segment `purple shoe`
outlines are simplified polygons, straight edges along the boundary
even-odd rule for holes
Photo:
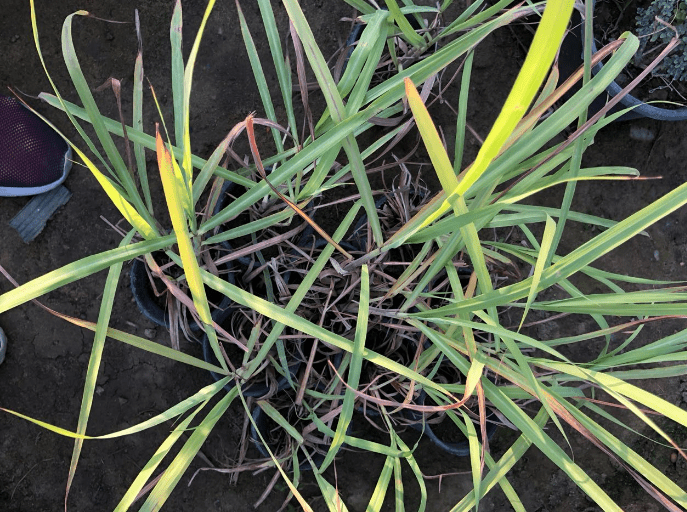
[[[56,188],[65,180],[72,164],[72,153],[71,148],[64,139],[42,120],[14,98],[0,96],[0,197],[38,195]]]

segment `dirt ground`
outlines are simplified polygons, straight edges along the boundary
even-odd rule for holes
[[[75,429],[93,334],[55,318],[32,304],[2,314],[0,322],[11,340],[6,360],[0,368],[0,405],[69,429]],[[584,159],[585,166],[620,165],[636,167],[646,176],[663,176],[660,180],[579,184],[575,210],[621,220],[682,183],[685,178],[687,125],[644,120],[612,125],[600,133]],[[118,222],[119,216],[88,171],[76,166],[65,184],[74,195],[33,243],[25,244],[8,224],[29,199],[25,198],[0,199],[0,264],[21,283],[85,256],[116,247],[120,236],[103,221]],[[210,19],[197,64],[192,103],[194,153],[207,157],[234,124],[261,106],[241,39],[234,2],[221,0]],[[107,345],[88,432],[95,435],[119,430],[163,411],[210,382],[209,374],[110,341]],[[53,511],[61,509],[73,442],[4,413],[0,417],[0,509],[6,512]],[[68,99],[75,100],[60,52],[59,35],[64,17],[81,8],[100,18],[132,22],[134,8],[139,8],[144,45],[144,66],[167,115],[171,109],[169,31],[173,0],[68,0],[60,1],[36,0],[43,55],[58,87]],[[112,510],[133,479],[169,431],[168,425],[117,440],[86,442],[69,501],[69,511]],[[616,250],[599,265],[612,271],[654,278],[687,280],[687,212],[684,208],[649,229],[649,237],[639,237]],[[130,110],[131,79],[137,46],[133,24],[117,24],[77,17],[73,22],[77,49],[85,75],[94,89],[112,75],[123,80],[125,112]],[[468,120],[480,135],[485,136],[524,56],[507,28],[490,38],[477,53]],[[237,486],[229,485],[229,475],[204,470],[187,486],[194,471],[208,464],[197,458],[165,507],[174,511],[249,511],[273,476],[273,472],[240,476]],[[0,89],[10,86],[31,96],[50,89],[33,46],[28,1],[3,0],[3,15],[0,19]],[[530,512],[588,512],[599,509],[555,466],[533,447],[508,476]],[[550,431],[601,486],[629,512],[649,512],[660,509],[627,474],[579,437],[568,432],[570,446]],[[415,454],[425,475],[462,474],[427,480],[430,511],[445,511],[471,488],[469,462],[440,452],[424,438]],[[336,462],[338,486],[351,511],[364,510],[384,460],[351,452]],[[95,322],[105,275],[101,273],[48,295],[43,303],[61,312]],[[332,53],[346,36],[348,24],[338,21],[352,9],[325,0],[302,0],[303,8],[326,55]],[[242,419],[238,406],[219,423],[202,453],[218,468],[234,458]],[[624,436],[626,443],[687,489],[687,463],[670,461],[671,451],[640,437]],[[138,313],[125,276],[120,281],[112,326],[141,335],[154,326]],[[184,1],[184,33],[186,53],[199,26],[205,2]],[[682,393],[687,385],[677,378],[659,384],[648,382],[641,385],[683,408]],[[241,4],[264,57],[266,49],[259,36],[259,11],[254,1]],[[494,489],[482,502],[480,511],[510,510],[502,491]],[[501,428],[490,446],[496,458],[505,451],[517,434]],[[259,510],[277,511],[288,491],[280,481]],[[684,321],[648,327],[643,338],[654,339],[684,328]],[[585,227],[573,225],[561,249],[566,252],[591,235]],[[66,118],[37,101],[32,102],[71,137],[74,133]],[[416,482],[405,481],[409,510],[416,508],[420,497]],[[539,336],[550,337],[576,325],[565,322],[543,326]],[[102,92],[97,97],[105,113],[116,114],[112,93]],[[687,433],[665,421],[661,424],[684,446]],[[310,498],[319,495],[314,480],[306,475],[303,493]],[[653,140],[643,141],[631,138],[637,127],[651,132]],[[284,30],[288,21],[284,8],[274,2],[278,22]],[[156,118],[149,102],[144,120],[149,133]],[[168,343],[165,331],[156,329],[155,341]],[[540,204],[553,204],[561,198],[550,193]],[[200,346],[185,345],[183,349],[200,356]],[[313,498],[313,508],[324,511],[323,501]],[[267,65],[267,80],[274,84],[277,78]],[[467,157],[474,156],[478,146],[473,139]],[[3,278],[0,293],[12,288]],[[447,95],[456,104],[455,87]],[[438,105],[435,116],[446,115]],[[449,127],[445,139],[454,140]],[[406,441],[416,442],[411,432]]]

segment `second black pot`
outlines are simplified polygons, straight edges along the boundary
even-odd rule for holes
[[[572,17],[572,26],[577,28],[568,32],[561,46],[559,61],[561,76],[561,81],[572,75],[574,71],[583,64],[584,38],[584,23],[579,12],[574,9]],[[636,97],[629,94],[621,99],[619,103],[608,114],[612,114],[631,107],[636,107],[621,116],[617,121],[624,121],[642,118],[648,118],[663,121],[680,121],[687,120],[687,107],[675,109],[661,108],[645,103]],[[590,116],[598,112],[606,103],[606,97],[600,96],[593,101],[588,110]],[[612,98],[620,93],[623,88],[614,80],[606,89],[607,94]],[[597,74],[604,64],[599,63],[592,69],[592,73]],[[592,54],[597,52],[596,42],[592,37]],[[579,86],[571,91],[575,93]]]
[[[138,259],[134,259],[130,271],[130,285],[133,296],[139,309],[143,314],[147,318],[157,325],[170,329],[170,320],[169,315],[165,308],[160,305],[151,285],[147,269],[146,263]],[[212,318],[216,321],[223,312],[231,307],[232,302],[227,296],[222,296],[212,313]],[[226,279],[229,283],[234,284],[233,268],[228,264],[222,268],[226,271]],[[189,318],[188,322],[190,330],[195,334],[202,332],[201,328],[193,319]]]
[[[273,391],[281,391],[290,387],[289,379],[284,375],[280,375],[270,364],[259,374],[263,376],[259,379],[255,377],[242,385],[241,389],[244,396],[253,397],[263,397]],[[219,363],[211,346],[207,334],[202,339],[203,358],[208,363],[219,366]],[[241,314],[236,310],[229,309],[220,315],[217,321],[218,324],[227,330],[234,314]],[[292,381],[295,381],[298,370],[300,368],[301,362],[297,360],[289,361],[289,375]],[[236,355],[236,360],[232,360],[232,364],[237,368],[242,367],[243,352],[237,348]],[[231,391],[236,385],[236,380],[233,380],[224,386],[224,390]],[[211,371],[210,374],[215,381],[218,381],[225,376]],[[265,383],[268,379],[272,385]],[[264,371],[269,373],[266,375],[262,375]],[[232,354],[227,354],[230,359]]]

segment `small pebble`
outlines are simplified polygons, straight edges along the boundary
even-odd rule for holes
[[[653,254],[655,260],[658,261],[660,260],[660,254],[658,250],[655,250]]]
[[[104,389],[102,386],[97,386],[95,390],[95,393],[99,396],[103,394],[105,390]]]
[[[120,405],[125,405],[128,401],[129,400],[125,398],[120,396],[119,398],[118,396],[118,401]]]
[[[672,463],[676,463],[677,461],[678,456],[677,452],[672,452],[670,456],[670,459]]]
[[[630,133],[629,135],[631,139],[644,142],[650,142],[655,139],[655,135],[654,131],[650,129],[637,126],[632,126],[630,129]]]
[[[144,330],[145,337],[152,340],[153,339],[156,337],[157,333],[156,329],[150,328],[148,328]]]
[[[10,43],[17,43],[15,42],[19,41],[20,37],[19,35],[13,35],[10,39]]]

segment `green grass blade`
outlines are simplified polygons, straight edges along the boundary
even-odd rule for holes
[[[202,422],[196,427],[186,443],[159,480],[141,508],[139,512],[155,512],[160,510],[192,461],[214,426],[227,410],[238,393],[238,386],[229,391],[213,408]]]
[[[291,70],[287,65],[287,61],[285,60],[281,44],[281,40],[270,0],[257,0],[260,10],[263,24],[275,67],[285,110],[292,137],[296,146],[300,145],[299,138],[292,97],[292,87]]]
[[[64,111],[71,115],[88,121],[88,116],[84,109],[72,103],[65,101],[62,104],[58,98],[50,94],[42,93],[38,96],[45,102],[54,107]],[[156,151],[156,141],[154,137],[133,128],[127,126],[127,133],[129,137],[135,144],[137,143],[152,151]],[[250,188],[254,186],[255,182],[236,173],[219,167],[214,167],[213,173],[240,185]],[[119,136],[123,135],[122,125],[109,118],[102,118],[108,131]],[[192,163],[195,168],[201,169],[207,164],[206,160],[192,154]],[[182,149],[172,145],[171,150],[175,158],[180,159],[183,153]],[[284,158],[288,157],[291,152],[285,152]],[[265,164],[269,163],[271,159],[266,159]]]
[[[618,438],[614,436],[600,425],[592,420],[578,409],[570,406],[569,410],[581,424],[589,430],[616,454],[635,469],[641,475],[685,509],[687,509],[687,492],[681,488],[667,477],[662,471],[655,467],[643,458]]]
[[[405,17],[397,3],[396,0],[384,0],[387,6],[391,15],[398,26],[401,30],[403,35],[408,41],[411,44],[416,48],[421,48],[426,45],[425,41],[420,35],[415,32],[410,23]]]
[[[344,0],[345,2],[364,14],[370,14],[374,12],[374,8],[363,0]]]
[[[535,444],[546,456],[566,473],[576,485],[598,504],[605,511],[614,511],[621,512],[621,508],[576,464],[566,454],[523,410],[500,393],[497,387],[485,381],[485,391],[489,391],[488,395],[491,402]]]
[[[674,189],[663,197],[605,231],[560,259],[553,265],[543,271],[539,290],[545,289],[570,276],[623,243],[682,206],[687,202],[687,183]],[[452,315],[462,311],[470,311],[474,309],[483,309],[488,306],[506,304],[526,297],[531,285],[531,277],[513,285],[509,285],[489,294],[471,299],[467,299],[460,304],[440,308],[417,315],[425,318]]]
[[[346,118],[346,110],[330,71],[322,54],[314,39],[312,32],[299,5],[296,0],[282,0],[298,35],[302,42],[304,50],[327,103],[328,110],[333,120],[338,124]],[[367,213],[375,243],[379,246],[384,242],[371,188],[355,137],[349,136],[343,142],[343,147],[350,162],[353,176]]]
[[[171,62],[171,76],[174,122],[174,141],[177,146],[183,147],[184,133],[184,67],[182,45],[183,47],[183,20],[181,0],[177,0],[174,7],[170,28]]]
[[[56,96],[50,95],[46,93],[39,94],[39,99],[46,95],[54,100],[53,106],[57,108],[62,108],[67,103],[61,96],[50,74],[47,69],[40,45],[36,16],[34,0],[30,0],[31,17],[31,21],[34,44],[45,75],[49,82]],[[68,109],[63,108],[69,119],[72,124],[92,152],[102,164],[105,169],[113,176],[112,170],[83,129]],[[87,113],[82,118],[88,119]]]
[[[526,436],[520,435],[516,441],[511,446],[502,456],[498,462],[490,466],[490,472],[483,478],[480,490],[480,498],[484,496],[496,485],[500,483],[503,487],[507,475],[515,464],[521,459],[532,443]],[[466,512],[472,509],[477,503],[477,498],[474,487],[458,504],[451,509],[451,512]],[[543,407],[533,419],[534,423],[540,428],[543,428],[547,421],[548,415]],[[511,504],[515,510],[525,510],[520,500],[511,499]],[[487,462],[491,458],[487,452]]]
[[[267,450],[272,461],[284,480],[289,489],[299,502],[305,512],[311,512],[313,511],[297,490],[296,485],[289,478],[282,467],[282,464],[275,457],[267,442],[256,424],[252,414],[248,414],[248,418],[258,435],[260,441]],[[303,444],[303,438],[288,422],[285,418],[268,403],[265,401],[260,401],[259,406],[279,425],[289,433],[292,434],[299,444]],[[296,451],[293,451],[294,476],[297,478],[299,470],[298,467],[298,460],[296,456]],[[239,395],[245,409],[248,410],[247,404],[244,399],[243,395]]]
[[[363,359],[368,322],[370,293],[369,272],[367,265],[363,265],[361,269],[361,286],[358,313],[351,362],[349,367],[347,383],[350,388],[346,387],[341,413],[338,420],[336,432],[326,456],[320,467],[319,473],[324,471],[334,459],[342,444],[353,414],[356,396],[351,389],[357,389],[359,382]]]
[[[395,462],[399,459],[388,456],[386,457],[384,466],[380,472],[379,477],[371,498],[366,508],[366,512],[380,512],[387,492],[392,473],[394,470]]]
[[[634,385],[617,378],[598,371],[589,370],[569,364],[537,359],[532,361],[535,364],[589,381],[596,382],[606,391],[617,399],[625,397],[637,402],[682,425],[687,427],[687,412],[663,399]],[[643,413],[628,401],[623,399],[623,403],[627,406],[646,423],[659,433],[661,433],[660,429]]]
[[[338,85],[339,92],[343,97],[347,92],[347,83],[343,81],[351,76],[350,82],[354,82],[346,107],[347,116],[357,112],[363,104],[367,92],[380,60],[386,41],[388,30],[388,25],[385,21],[386,17],[383,11],[378,11],[370,22],[365,28],[357,46],[352,55],[344,75]],[[355,57],[362,60],[364,59],[362,69],[356,69],[357,62],[350,62]]]
[[[461,410],[467,431],[467,437],[469,445],[470,455],[470,460],[474,493],[478,498],[481,493],[482,478],[481,469],[481,448],[475,427],[472,421],[465,411]],[[474,501],[475,512],[477,512],[479,507],[479,498]]]
[[[623,290],[609,283],[612,281],[626,283],[630,283],[654,286],[667,285],[678,285],[686,281],[677,281],[657,280],[624,275],[601,270],[595,267],[587,266],[579,271],[608,286],[614,291],[623,294]],[[493,246],[502,252],[509,253],[526,262],[532,265],[535,263],[535,252],[529,249],[519,246],[494,242]],[[544,221],[549,212],[545,208],[543,214],[539,220]],[[552,261],[557,262],[562,258],[558,256],[554,256]],[[575,216],[574,212],[571,212],[570,219]],[[507,223],[509,227],[518,223]],[[607,227],[611,227],[618,223],[614,222]],[[528,217],[529,213],[524,216]]]
[[[293,426],[266,400],[261,400],[257,402],[257,406],[261,408],[263,412],[282,428],[289,436],[293,437],[296,442],[301,445],[305,442],[299,431]]]
[[[481,331],[512,340],[527,346],[532,347],[547,353],[564,362],[571,362],[564,355],[558,352],[543,342],[522,334],[510,331],[495,322],[485,313],[476,311],[474,315],[483,322],[466,320],[462,317],[454,318],[450,317],[432,320],[439,325],[454,325],[470,329],[477,331]],[[447,342],[451,339],[447,337],[446,338],[435,332],[435,334],[440,337],[434,341],[454,364],[459,364],[451,359],[451,347]],[[430,328],[421,324],[414,319],[409,319],[409,322],[424,331]]]
[[[340,152],[341,146],[338,145],[332,148],[319,159],[311,176],[299,195],[299,199],[312,197],[318,193],[318,189],[321,190],[322,183],[329,177],[332,166]]]
[[[348,509],[342,500],[338,490],[328,482],[316,471],[314,475],[322,493],[324,500],[327,505],[330,512],[348,512]]]
[[[239,21],[244,42],[247,52],[258,90],[267,118],[276,123],[278,122],[267,83],[259,56],[238,0],[236,0],[236,5],[239,17]],[[283,145],[281,139],[281,133],[275,127],[271,129],[277,152],[280,153],[283,151]]]
[[[554,236],[556,232],[556,223],[547,215],[545,228],[539,252],[537,257],[537,261],[534,267],[531,286],[518,330],[520,330],[527,315],[529,309],[536,296],[536,291],[540,282],[542,273],[545,267],[550,263],[552,256],[551,252]]]
[[[405,512],[404,497],[404,489],[402,477],[402,466],[400,458],[393,458],[394,482],[394,490],[395,512]]]
[[[427,491],[424,476],[411,451],[409,448],[397,434],[392,430],[390,434],[401,449],[402,450],[409,453],[405,457],[406,462],[408,463],[419,485],[420,491],[420,502],[418,508],[418,512],[423,512],[426,510],[427,500]],[[402,485],[402,481],[396,483],[396,489],[399,489],[398,485]],[[402,493],[402,486],[401,491]]]
[[[184,210],[184,199],[185,183],[180,184],[178,178],[179,174],[177,164],[165,146],[158,131],[157,136],[157,147],[158,163],[163,187],[173,228],[175,233],[181,259],[189,289],[200,320],[204,325],[205,331],[214,353],[224,370],[228,371],[227,363],[220,350],[209,307],[196,256],[188,229],[187,220]]]
[[[367,61],[372,58],[373,54],[372,48],[379,40],[379,32],[384,26],[389,12],[381,11],[376,11],[364,27],[357,43],[348,59],[345,70],[337,85],[339,93],[342,97],[347,96],[351,91],[357,82],[361,72]],[[319,128],[329,116],[322,118],[318,123]],[[348,113],[353,111],[347,107]],[[388,31],[384,28],[385,35]]]
[[[462,168],[462,163],[465,144],[465,128],[467,124],[467,110],[470,81],[474,56],[474,50],[468,53],[463,66],[458,105],[458,112],[456,124],[455,150],[454,159],[454,174],[457,176]]]
[[[123,263],[119,262],[110,267],[103,292],[97,325],[86,375],[82,400],[76,432],[80,434],[85,434],[90,413],[103,351],[117,286],[122,268]],[[65,508],[83,444],[83,439],[76,439],[73,448],[65,495]],[[120,242],[120,247],[128,245],[136,232],[132,231]]]
[[[196,405],[207,400],[219,392],[228,383],[230,379],[227,377],[202,389],[194,395],[154,417],[141,423],[113,433],[97,436],[89,436],[73,432],[33,418],[18,412],[10,410],[4,408],[0,408],[3,411],[42,427],[50,431],[69,438],[78,439],[112,439],[138,433],[166,422],[185,412]]]
[[[143,64],[142,43],[139,32],[139,50],[136,58],[134,71],[133,94],[133,109],[132,126],[139,131],[143,132],[143,81],[144,77]],[[139,143],[135,142],[133,143],[137,172],[144,197],[145,203],[151,216],[154,214],[148,179],[145,155],[145,148]],[[138,15],[136,11],[136,16],[137,32],[140,31]]]
[[[324,190],[335,187],[340,181],[350,170],[350,165],[348,164],[342,167],[339,171],[332,175],[328,173],[339,152],[340,147],[335,147],[322,158],[318,162],[316,168],[308,182],[301,193],[300,197],[309,197],[316,193],[317,189]],[[394,138],[400,131],[401,131],[402,125],[376,140],[362,152],[363,161],[366,159]]]
[[[508,0],[499,0],[486,9],[473,16],[474,13],[484,6],[484,0],[477,0],[469,5],[469,7],[464,11],[454,20],[439,32],[439,33],[432,42],[440,38],[444,38],[459,31],[478,26],[496,14],[503,9],[508,7],[513,3]]]
[[[203,240],[202,244],[205,246],[211,245],[260,232],[274,226],[283,221],[292,218],[295,214],[292,209],[288,208],[276,213],[247,223],[228,230]]]
[[[141,491],[156,469],[178,440],[189,428],[191,422],[208,402],[203,402],[186,418],[175,428],[158,448],[155,453],[144,467],[140,471],[113,512],[124,512],[128,511]]]
[[[113,328],[108,328],[107,333],[108,337],[153,354],[161,356],[165,358],[212,372],[222,374],[227,373],[221,368],[185,353],[146,339],[141,337],[126,333]],[[96,324],[83,320],[77,318],[61,316],[63,318],[80,327],[95,331]]]
[[[146,239],[152,239],[158,236],[154,221],[149,220],[151,218],[144,205],[142,210],[139,209],[140,205],[130,204],[116,185],[96,168],[92,161],[74,145],[70,142],[72,148],[85,164],[94,176],[107,196],[118,209],[125,219]]]
[[[196,60],[200,45],[207,21],[215,5],[215,0],[209,0],[204,13],[183,73],[183,116],[182,120],[183,132],[183,154],[181,170],[184,177],[184,187],[178,190],[179,197],[186,212],[194,233],[196,228],[195,221],[196,223],[195,210],[193,200],[193,169],[191,149],[190,128],[190,101],[194,69]]]
[[[434,169],[444,191],[449,194],[458,187],[458,180],[452,166],[437,130],[423,102],[414,85],[410,79],[405,79],[405,85],[406,95],[422,139],[432,163]]]
[[[117,176],[126,191],[128,198],[134,205],[140,214],[144,216],[148,213],[143,203],[133,180],[131,172],[127,167],[113,140],[105,126],[102,117],[82,72],[74,47],[72,35],[72,22],[74,15],[85,16],[89,14],[85,11],[78,11],[65,18],[62,30],[62,51],[66,66],[78,95],[82,102],[100,142],[107,156],[114,168]]]
[[[370,452],[376,453],[394,458],[404,457],[408,454],[401,450],[367,440],[346,435],[345,442],[348,446]],[[334,436],[335,432],[331,429],[314,414],[309,417],[316,425],[320,432],[330,437]]]
[[[500,388],[483,378],[482,384],[484,388],[486,398],[512,423],[544,453],[548,458],[558,466],[589,496],[604,510],[615,511],[621,510],[605,492],[576,464],[567,455],[525,412],[522,408],[515,403],[502,392]],[[446,354],[462,373],[466,374],[469,370],[470,363],[454,351]],[[432,342],[439,343],[440,339],[435,332],[428,329],[422,324],[418,322],[410,322],[422,330]],[[495,368],[497,372],[506,375],[501,361],[496,361]],[[518,373],[508,377],[512,378],[521,374]]]
[[[572,11],[573,0],[557,0],[548,2],[523,65],[498,117],[483,144],[473,164],[460,183],[447,198],[448,204],[450,196],[463,195],[486,170],[488,166],[497,155],[534,99],[537,92],[550,68],[564,34]]]
[[[196,178],[193,184],[193,188],[192,192],[193,196],[192,201],[195,206],[205,190],[208,183],[212,178],[214,171],[218,166],[221,159],[224,155],[231,141],[232,141],[233,131],[227,135],[213,152],[201,169]]]
[[[136,243],[87,257],[47,273],[42,276],[0,295],[0,314],[56,289],[105,269],[119,262],[128,260],[146,253],[169,247],[175,242],[174,236],[170,235],[152,240]]]

